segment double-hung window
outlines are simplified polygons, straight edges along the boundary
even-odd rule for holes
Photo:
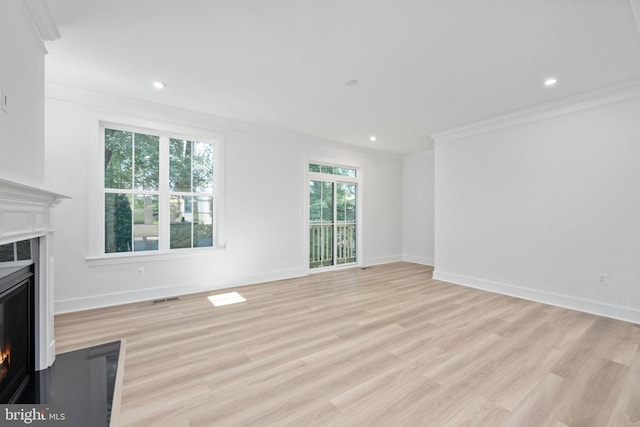
[[[116,126],[102,126],[104,154],[104,254],[212,247],[217,247],[216,188],[216,142],[146,130],[129,129]]]

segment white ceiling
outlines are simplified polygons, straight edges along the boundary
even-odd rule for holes
[[[46,81],[142,99],[218,116],[396,153],[415,153],[431,147],[430,133],[640,77],[640,37],[629,0],[315,0],[50,0],[46,1],[63,38],[47,44]],[[541,82],[552,74],[560,80],[556,88],[545,88]],[[168,83],[165,91],[156,91],[149,83],[158,79]],[[351,78],[359,81],[354,87],[346,84]],[[371,134],[377,135],[377,142],[368,141]]]

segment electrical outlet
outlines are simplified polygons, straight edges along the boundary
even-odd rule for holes
[[[144,267],[138,267],[137,270],[137,275],[140,276],[144,276],[145,270],[144,272]]]
[[[608,282],[608,274],[604,273],[599,273],[597,276],[597,282],[602,285],[607,284]]]

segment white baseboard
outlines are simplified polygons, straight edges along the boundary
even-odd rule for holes
[[[234,287],[238,287],[279,280],[308,276],[308,269],[293,269],[219,280],[187,283],[157,288],[151,288],[133,291],[84,297],[55,301],[54,306],[55,314],[59,314],[111,306],[152,300],[196,293],[212,291]]]
[[[436,269],[433,274],[434,279],[465,286],[533,301],[556,306],[639,324],[640,324],[640,311],[631,308],[612,305],[580,298],[522,287],[504,283],[498,282],[445,272]]]
[[[418,264],[429,266],[434,266],[434,259],[432,258],[421,257],[419,256],[404,255],[402,258],[403,261]]]
[[[371,266],[391,263],[403,261],[403,257],[400,255],[395,256],[377,258],[365,259],[363,263],[363,266]]]

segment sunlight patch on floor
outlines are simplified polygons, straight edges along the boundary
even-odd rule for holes
[[[236,292],[227,293],[209,296],[208,298],[215,307],[233,304],[247,301],[246,299]]]

